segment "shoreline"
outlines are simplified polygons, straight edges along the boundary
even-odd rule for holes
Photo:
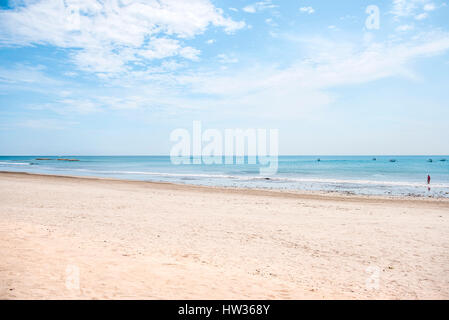
[[[408,196],[390,195],[377,195],[349,194],[344,192],[334,191],[316,191],[294,190],[271,189],[238,187],[214,186],[197,185],[185,183],[164,182],[113,178],[94,176],[63,175],[39,173],[4,171],[0,171],[0,176],[5,175],[31,176],[80,180],[95,181],[103,181],[120,182],[139,185],[151,185],[155,187],[189,191],[203,191],[215,193],[220,193],[224,192],[229,193],[255,195],[277,197],[320,200],[339,201],[361,201],[382,202],[387,201],[398,202],[405,201],[416,201],[426,203],[441,203],[449,205],[449,198],[441,197]]]
[[[449,298],[449,201],[434,199],[396,199],[289,193],[284,192],[221,188],[100,178],[44,175],[7,172],[0,175],[0,299],[7,299],[445,299]],[[378,276],[379,286],[373,289],[367,283],[373,269]]]

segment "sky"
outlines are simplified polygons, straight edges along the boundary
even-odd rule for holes
[[[200,120],[204,129],[249,128],[279,129],[279,154],[306,155],[352,155],[449,154],[449,4],[437,0],[330,1],[311,0],[259,1],[161,0],[157,1],[105,0],[0,0],[0,155],[168,155],[173,144],[168,138],[175,128],[191,129],[193,120]]]

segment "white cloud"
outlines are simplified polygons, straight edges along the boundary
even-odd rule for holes
[[[54,79],[46,74],[44,66],[37,65],[33,66],[22,64],[16,64],[9,67],[0,67],[0,95],[4,92],[8,93],[15,89],[37,92],[44,93],[44,94],[48,93],[48,88],[55,88],[64,84],[60,80]]]
[[[330,41],[323,38],[297,38],[280,35],[278,39],[300,44],[305,53],[304,57],[286,66],[281,67],[277,64],[260,62],[255,65],[234,65],[238,61],[233,55],[219,54],[216,59],[228,68],[223,69],[215,67],[189,70],[179,73],[136,72],[109,82],[110,87],[80,90],[73,88],[65,96],[58,95],[52,103],[40,107],[64,114],[103,112],[107,110],[136,110],[140,112],[150,109],[152,115],[162,116],[183,114],[207,116],[208,112],[231,118],[238,112],[239,116],[243,116],[273,119],[273,108],[276,108],[276,114],[291,118],[308,116],[311,110],[318,110],[331,104],[335,98],[327,89],[357,84],[393,77],[404,77],[411,80],[417,77],[411,67],[417,59],[436,55],[449,51],[449,33],[426,33],[415,35],[412,39],[382,43],[371,42],[365,45],[355,42]]]
[[[422,2],[422,0],[393,0],[393,7],[391,13],[392,13],[397,17],[411,16],[414,12],[418,7],[417,3]]]
[[[185,58],[190,60],[194,60],[194,61],[198,60],[198,57],[201,51],[192,47],[185,47],[180,50],[180,55]]]
[[[63,74],[69,77],[73,77],[79,75],[75,72],[69,71],[65,72]]]
[[[400,32],[404,32],[409,31],[414,29],[413,25],[401,25],[396,28],[396,31]]]
[[[274,19],[270,18],[266,18],[268,19],[265,19],[265,23],[269,25],[275,27],[273,26],[277,26],[277,23],[272,20]]]
[[[138,55],[142,56],[148,59],[162,59],[167,57],[171,57],[178,54],[181,48],[180,42],[178,40],[166,38],[155,38],[150,40],[149,44],[144,48],[138,51]]]
[[[184,41],[204,32],[210,26],[221,27],[229,34],[245,26],[244,22],[238,22],[224,16],[222,10],[217,8],[208,0],[199,0],[179,1],[175,0],[145,1],[141,0],[120,2],[115,0],[98,1],[86,0],[73,1],[53,0],[24,0],[23,4],[11,10],[0,10],[0,45],[26,46],[38,44],[49,45],[65,48],[74,49],[71,53],[73,60],[81,70],[103,73],[124,72],[129,69],[129,64],[140,60],[161,59],[177,55],[186,59],[197,60],[200,52],[196,49],[185,45]]]
[[[413,40],[400,43],[395,42],[387,43],[373,43],[363,48],[357,44],[328,41],[322,38],[298,39],[309,52],[307,58],[300,60],[285,68],[280,68],[275,65],[266,65],[205,73],[195,73],[180,76],[176,80],[184,86],[189,87],[192,92],[214,97],[209,100],[200,100],[192,102],[193,105],[238,110],[246,110],[250,113],[256,110],[269,115],[274,105],[287,115],[300,115],[311,108],[327,105],[333,101],[333,97],[326,92],[330,88],[365,83],[381,79],[394,77],[417,78],[409,64],[417,59],[432,56],[449,51],[449,34],[426,34],[419,35]]]
[[[226,54],[218,54],[217,57],[220,63],[224,64],[228,64],[237,63],[238,61],[238,59],[232,56],[230,56]]]
[[[427,15],[423,13],[418,13],[418,11],[423,10],[429,12],[435,10],[436,8],[435,4],[430,0],[393,0],[393,7],[391,12],[396,18],[405,17],[415,16],[419,20],[423,19],[427,17]]]
[[[177,69],[183,66],[183,64],[173,60],[164,60],[161,65],[160,68],[161,70],[166,71],[172,71]]]
[[[255,13],[256,11],[256,10],[255,6],[251,5],[244,7],[242,10],[248,13]]]
[[[276,8],[278,6],[273,4],[272,4],[271,0],[264,0],[266,1],[262,1],[251,4],[246,6],[242,9],[244,12],[251,13],[255,13],[258,11],[262,11],[268,9]]]
[[[205,42],[208,44],[212,44],[216,42],[216,40],[214,39],[210,39]]]
[[[172,57],[178,55],[190,60],[198,60],[198,56],[200,53],[200,51],[191,47],[183,47],[180,45],[180,41],[174,39],[162,38],[157,38],[155,39],[151,39],[148,46],[143,49],[136,52],[137,55],[143,57],[147,59],[163,59],[168,57]],[[131,60],[131,58],[128,59]]]
[[[309,14],[313,14],[315,11],[312,7],[308,6],[309,7],[302,7],[299,9],[300,11],[301,12]]]
[[[437,8],[436,7],[434,3],[427,3],[429,4],[425,4],[423,8],[426,11],[433,11]]]
[[[99,112],[106,110],[106,106],[98,102],[98,100],[87,96],[82,98],[74,97],[76,95],[72,93],[67,96],[63,96],[59,93],[59,97],[55,97],[53,101],[48,103],[40,104],[34,104],[29,106],[28,109],[33,110],[49,110],[57,114],[62,115],[89,114]]]
[[[423,20],[427,18],[428,16],[428,14],[426,13],[422,13],[415,16],[416,21],[417,20]]]

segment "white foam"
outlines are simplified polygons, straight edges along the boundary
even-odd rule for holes
[[[299,178],[289,177],[287,178],[275,177],[270,178],[270,180],[279,181],[293,182],[314,183],[342,184],[348,184],[371,185],[399,186],[410,187],[424,187],[428,186],[425,181],[424,183],[417,182],[395,181],[366,180],[336,179],[312,178]],[[449,188],[449,183],[433,183],[429,186],[434,187]],[[264,178],[257,178],[260,179],[266,179]]]
[[[329,184],[350,184],[367,185],[390,186],[417,187],[428,187],[425,182],[421,183],[417,182],[397,181],[364,180],[354,179],[355,180],[347,179],[336,179],[314,178],[280,177],[249,176],[237,175],[213,174],[191,173],[172,173],[162,172],[140,171],[99,171],[84,169],[75,169],[79,171],[108,174],[126,174],[171,177],[207,178],[224,179],[229,179],[249,181],[254,180],[288,182],[312,183]],[[432,183],[430,187],[449,188],[449,183]]]
[[[5,165],[30,165],[30,163],[14,162],[0,162],[0,164]]]

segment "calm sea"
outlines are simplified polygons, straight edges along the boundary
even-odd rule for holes
[[[199,185],[273,189],[325,191],[361,194],[427,196],[449,198],[449,156],[279,156],[278,174],[268,177],[260,176],[258,165],[173,165],[168,156],[63,156],[80,160],[76,162],[59,161],[53,156],[0,156],[0,171],[10,171],[66,175],[89,176],[194,184]],[[431,177],[430,192],[427,187],[426,180],[428,173]],[[54,160],[36,160],[36,158],[50,158]]]

